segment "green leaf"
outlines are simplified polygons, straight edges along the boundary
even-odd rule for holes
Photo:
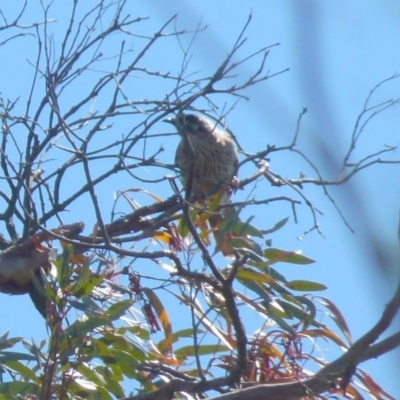
[[[73,249],[72,245],[68,244],[64,244],[64,249],[62,255],[59,260],[54,262],[57,270],[57,279],[60,285],[60,289],[64,289],[69,284],[70,280],[73,270],[73,265],[69,261],[69,256],[73,253]]]
[[[110,369],[102,366],[97,366],[95,369],[97,373],[99,373],[103,378],[105,382],[104,387],[105,389],[113,394],[118,398],[120,398],[124,397],[124,392],[121,386],[115,376]]]
[[[301,320],[306,316],[306,314],[299,305],[289,299],[285,300],[286,299],[277,299],[277,303],[284,309],[286,314],[288,315],[290,319],[295,318]]]
[[[262,303],[266,310],[266,315],[274,321],[284,330],[292,334],[295,334],[295,331],[285,322],[283,318],[291,318],[291,316],[285,312],[285,311],[273,298],[268,292],[268,290],[261,284],[257,282],[250,280],[240,280],[244,286],[258,294],[264,301]]]
[[[110,321],[118,319],[124,315],[129,308],[133,305],[134,301],[135,300],[127,299],[112,305],[105,313],[106,316]]]
[[[90,356],[94,358],[98,358],[102,359],[105,364],[110,366],[111,365],[116,364],[116,360],[111,350],[103,341],[99,340],[94,340],[92,339],[90,348],[90,352],[86,353]]]
[[[35,361],[36,357],[32,355],[24,353],[7,351],[4,351],[0,353],[0,363],[4,363],[10,361]]]
[[[234,248],[239,250],[244,250],[244,254],[245,253],[252,259],[257,262],[258,261],[262,261],[262,258],[259,256],[263,256],[262,250],[259,244],[251,239],[246,237],[235,237],[229,240],[229,245]]]
[[[94,346],[97,347],[98,352],[99,356],[103,361],[106,366],[112,373],[113,379],[118,381],[122,381],[123,375],[121,369],[117,360],[115,356],[118,352],[112,351],[115,349],[109,348],[103,343],[99,340],[94,342]]]
[[[248,221],[244,222],[242,222],[238,221],[238,227],[237,225],[238,233],[239,231],[242,235],[246,235],[256,237],[263,238],[263,233],[252,225],[249,224],[250,218]],[[235,228],[236,230],[236,225]]]
[[[173,333],[173,338],[172,342],[175,343],[179,341],[180,339],[185,338],[191,338],[195,335],[194,334],[193,328],[186,328],[188,329],[183,329]],[[196,329],[196,333],[199,334],[205,333],[204,332],[204,331],[200,329]]]
[[[46,345],[46,341],[42,340],[40,343],[40,346],[36,346],[38,345],[33,341],[30,343],[24,339],[22,341],[22,345],[35,357],[35,361],[39,363],[46,359],[47,355],[45,355],[42,351],[42,350]]]
[[[110,395],[104,388],[100,386],[96,386],[95,384],[88,381],[84,379],[77,377],[69,382],[68,389],[69,398],[78,399],[103,400],[109,400],[113,398]]]
[[[267,230],[263,230],[264,235],[265,234],[269,234],[275,232],[280,229],[286,224],[289,219],[289,217],[288,217],[279,221],[271,228]]]
[[[145,341],[150,339],[150,335],[148,330],[143,327],[139,326],[130,326],[126,327],[122,327],[117,329],[117,333],[119,334],[123,334],[123,335],[127,332],[131,333],[132,334],[139,339],[145,340]],[[129,337],[125,339],[129,340]]]
[[[0,394],[13,395],[19,395],[19,399],[21,395],[39,396],[41,392],[41,385],[37,385],[32,383],[27,383],[23,382],[13,381],[14,382],[0,383]]]
[[[88,333],[99,327],[109,324],[111,322],[104,313],[103,315],[94,316],[89,318],[85,320],[78,320],[73,323],[65,329],[64,334],[66,335],[61,335],[68,337],[72,339],[79,339],[84,337]]]
[[[81,296],[80,301],[74,300],[69,300],[69,304],[76,309],[84,312],[89,315],[93,316],[97,315],[101,315],[104,311],[97,303],[88,296]]]
[[[116,331],[111,330],[107,331],[104,335],[100,340],[104,342],[108,347],[113,346],[112,351],[117,350],[126,352],[130,354],[137,361],[145,361],[146,357],[146,352],[140,345],[140,343],[135,342],[136,336],[132,338],[126,335],[121,335],[121,329],[117,329]]]
[[[27,381],[31,380],[35,382],[37,381],[37,377],[33,370],[25,365],[18,361],[12,361],[10,360],[5,362],[1,362],[1,365],[11,371],[20,375],[20,377]]]
[[[189,229],[184,217],[182,215],[182,219],[181,217],[178,224],[178,232],[181,237],[184,238],[189,234]],[[191,209],[189,213],[190,217],[192,221],[195,221],[197,216],[201,211],[197,209]]]
[[[8,339],[9,330],[0,337],[0,351],[5,349],[13,347],[16,344],[22,341],[24,339],[21,337],[16,337]]]
[[[273,268],[271,267],[269,262],[255,262],[249,261],[248,264],[253,266],[262,271],[266,274],[270,276],[273,280],[280,282],[285,283],[287,282],[286,278],[280,273]]]
[[[237,279],[246,280],[250,280],[256,282],[263,282],[269,284],[273,284],[274,280],[268,275],[264,273],[260,273],[246,267],[241,267],[237,272],[236,277]]]
[[[304,296],[293,296],[293,298],[294,298],[301,303],[303,303],[307,308],[307,315],[306,319],[302,320],[304,327],[303,329],[307,329],[309,325],[315,325],[316,321],[315,320],[317,309],[315,303],[308,298]]]
[[[264,303],[268,310],[268,315],[272,320],[276,322],[279,327],[285,331],[288,332],[293,335],[296,335],[296,333],[293,329],[284,319],[284,318],[289,319],[293,318],[292,317],[286,313],[278,303],[274,301],[269,303]]]
[[[81,268],[79,273],[79,277],[75,283],[71,286],[70,290],[72,294],[79,298],[85,295],[89,295],[92,291],[94,287],[98,286],[103,280],[105,276],[94,274],[91,270],[89,264],[84,264]]]
[[[237,279],[246,281],[247,280],[251,280],[255,282],[261,282],[265,283],[269,285],[269,290],[273,290],[281,294],[286,294],[290,295],[291,293],[284,287],[282,285],[276,278],[281,280],[285,278],[276,272],[273,276],[274,271],[272,268],[264,269],[267,272],[263,273],[257,272],[246,267],[243,267],[238,270],[236,277]],[[242,282],[244,285],[246,284]]]
[[[75,378],[74,380],[75,384],[79,385],[81,388],[90,392],[91,391],[95,391],[99,388],[95,384],[87,380],[80,378]]]
[[[78,372],[85,378],[89,381],[94,383],[95,385],[99,386],[103,386],[105,382],[101,374],[100,374],[92,368],[90,367],[86,364],[78,363],[77,367],[76,367]]]
[[[240,282],[248,289],[254,292],[260,297],[264,298],[268,298],[268,302],[270,298],[265,296],[269,296],[265,287],[262,283],[252,279],[242,279],[237,277]]]
[[[197,355],[213,355],[220,352],[226,352],[231,350],[227,346],[221,345],[201,345],[196,348],[192,345],[184,346],[178,349],[174,353],[178,359],[182,361],[189,357],[193,357]]]
[[[73,323],[65,329],[62,335],[60,335],[60,339],[65,346],[63,347],[68,355],[68,349],[66,345],[68,341],[75,340],[79,340],[83,337],[90,332],[92,332],[97,328],[104,326],[109,326],[111,322],[119,318],[125,314],[127,310],[131,307],[134,301],[130,299],[127,299],[114,304],[101,314],[89,315],[87,319],[78,320]]]
[[[251,217],[245,222],[240,221],[239,218],[238,213],[234,211],[224,214],[224,218],[219,228],[220,231],[225,233],[230,232],[235,236],[250,236],[263,238],[263,234],[257,229],[254,226],[250,225],[250,221],[255,217]]]
[[[304,297],[300,296],[284,296],[284,298],[277,300],[277,301],[286,312],[294,318],[295,318],[304,324],[304,330],[315,321],[316,307],[312,301]],[[302,306],[304,303],[306,310]]]
[[[143,353],[139,353],[136,351],[132,351],[128,352],[115,349],[111,349],[112,354],[113,354],[118,365],[125,364],[129,364],[132,368],[140,362],[145,360],[144,354]]]
[[[268,274],[276,281],[283,283],[283,284],[287,282],[287,281],[283,274],[280,273],[275,269],[271,267],[269,267],[268,270]]]
[[[315,282],[303,280],[293,280],[286,283],[285,286],[293,290],[302,291],[317,291],[326,290],[327,288],[325,285]]]
[[[278,262],[283,262],[295,264],[308,264],[316,262],[311,259],[296,252],[282,250],[274,248],[264,250],[263,255],[269,260],[271,264]]]

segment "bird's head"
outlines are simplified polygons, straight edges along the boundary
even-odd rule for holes
[[[209,127],[206,120],[200,116],[193,114],[185,114],[181,113],[175,118],[168,118],[163,121],[170,123],[174,125],[178,131],[179,135],[195,135],[197,136],[208,135],[213,129]]]

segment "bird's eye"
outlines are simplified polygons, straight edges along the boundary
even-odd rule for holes
[[[189,115],[185,117],[184,124],[188,133],[195,133],[199,130],[200,126],[198,119],[192,115]]]
[[[186,128],[189,132],[190,133],[194,132],[193,133],[197,132],[199,128],[199,124],[196,122],[190,121],[186,123]]]
[[[179,125],[183,126],[185,123],[185,116],[183,115],[179,115],[179,117],[177,119]]]

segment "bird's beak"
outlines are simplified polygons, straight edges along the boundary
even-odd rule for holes
[[[170,117],[170,118],[163,119],[163,122],[166,122],[171,124],[175,126],[176,125],[176,121],[175,118]]]

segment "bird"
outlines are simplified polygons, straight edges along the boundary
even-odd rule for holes
[[[47,313],[46,298],[43,287],[41,291],[39,287],[44,286],[40,270],[41,266],[47,270],[51,267],[49,260],[49,255],[47,249],[42,246],[35,240],[31,240],[21,244],[15,244],[0,253],[0,292],[14,295],[29,294],[34,305],[41,315],[46,319]]]
[[[236,144],[230,135],[217,127],[216,123],[200,115],[180,113],[174,118],[169,118],[163,121],[173,124],[182,138],[177,147],[175,157],[175,163],[180,169],[184,188],[190,199],[202,200],[209,199],[213,194],[217,194],[219,206],[229,204],[232,191],[233,182],[238,170],[238,152]],[[225,240],[229,235],[223,234],[224,240],[216,234],[227,212],[226,206],[218,213],[210,214],[209,221],[219,248],[224,255],[231,255],[233,248],[226,249]]]
[[[190,190],[194,196],[202,197],[206,197],[207,194],[222,188],[228,189],[237,173],[238,163],[237,147],[232,138],[225,132],[217,127],[215,123],[200,115],[180,113],[177,118],[167,119],[166,122],[172,123],[176,128],[181,137],[181,140],[177,148],[175,158],[175,163],[180,169],[185,190]],[[192,188],[186,187],[191,182]]]

